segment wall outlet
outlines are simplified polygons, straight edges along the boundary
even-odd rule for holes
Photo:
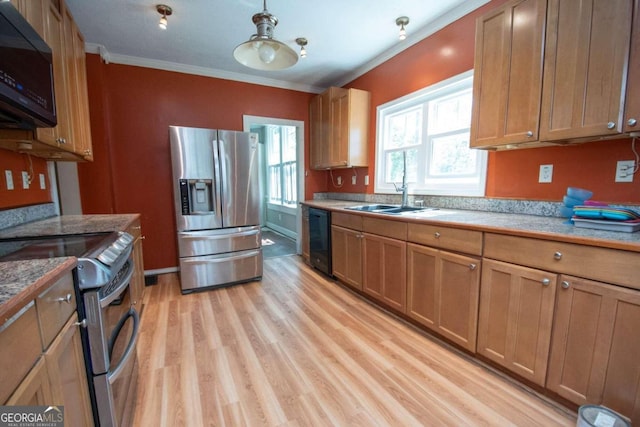
[[[633,182],[633,177],[635,166],[635,161],[631,160],[625,161],[619,161],[617,162],[615,178],[615,182]]]
[[[44,190],[45,188],[46,190],[46,184],[45,175],[41,173],[40,172],[39,177],[40,189]]]
[[[11,170],[5,170],[5,174],[6,186],[7,190],[14,190],[14,186],[12,172]]]
[[[364,180],[364,185],[367,186],[369,185],[369,176],[367,175],[365,175]]]
[[[337,178],[337,184],[338,186],[342,185],[342,178],[343,177],[339,176]]]
[[[29,176],[28,172],[24,171],[23,170],[21,175],[22,177],[22,185],[23,189],[29,189],[30,179],[29,181]]]
[[[356,185],[357,179],[357,178],[354,174],[351,178],[351,183],[352,185]]]
[[[551,164],[547,165],[540,165],[539,174],[539,183],[550,183],[552,182],[553,172],[553,166],[554,165]]]

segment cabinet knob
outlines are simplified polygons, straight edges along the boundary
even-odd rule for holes
[[[529,137],[533,137],[534,134],[533,131],[527,131],[526,136]]]
[[[59,302],[63,302],[70,303],[72,298],[72,296],[69,292],[65,297],[61,297],[57,298],[58,303]]]
[[[551,282],[551,280],[547,278],[543,278],[545,279],[542,279],[541,284],[545,286],[549,286]]]
[[[81,320],[83,321],[78,322],[74,322],[74,325],[79,326],[83,328],[87,328],[87,323],[86,319]]]
[[[570,287],[570,283],[567,281],[562,281],[561,284],[562,288],[567,289]]]
[[[557,260],[561,260],[562,258],[562,253],[560,252],[555,252],[554,255],[554,259]]]
[[[615,128],[616,125],[615,122],[608,122],[607,127],[607,128],[611,130]]]
[[[142,240],[145,240],[146,237],[143,235],[139,238]]]
[[[438,232],[435,232],[434,235],[435,238],[438,238],[442,235]]]
[[[627,125],[631,127],[632,127],[636,126],[637,122],[638,121],[634,118],[630,118],[629,120],[628,118]]]
[[[477,267],[477,265],[473,263],[469,264],[469,269],[472,271],[476,269]]]

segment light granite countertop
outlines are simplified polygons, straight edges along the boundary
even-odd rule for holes
[[[74,256],[36,260],[0,262],[0,327],[25,306],[65,274],[70,274],[71,270],[77,265],[77,259]]]
[[[304,205],[333,211],[357,214],[399,221],[446,225],[461,228],[559,241],[640,252],[640,232],[630,233],[599,230],[575,227],[565,218],[506,213],[498,213],[482,211],[441,209],[427,210],[415,213],[396,215],[363,212],[344,209],[347,207],[370,204],[356,201],[334,200],[314,200],[303,201]]]
[[[57,258],[18,261],[0,262],[0,326],[49,286],[55,283],[58,278],[75,267],[77,263],[76,257],[61,257]],[[118,231],[124,230],[134,221],[139,218],[139,214],[105,214],[103,215],[72,215],[58,216],[32,222],[0,230],[0,239],[25,237],[63,235]]]

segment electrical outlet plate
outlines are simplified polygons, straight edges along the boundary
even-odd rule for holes
[[[540,165],[539,174],[539,183],[550,183],[552,182],[553,172],[553,166],[554,165],[551,164],[547,165]]]
[[[45,175],[41,173],[40,172],[39,177],[40,189],[44,190],[45,188],[46,190],[46,184]]]
[[[28,172],[24,171],[22,171],[22,185],[23,189],[29,189],[29,176]]]
[[[365,175],[364,180],[364,185],[367,186],[369,185],[369,176],[367,175]]]
[[[338,186],[342,185],[342,178],[343,177],[339,176],[337,178],[337,184]]]
[[[633,182],[633,174],[635,167],[635,161],[631,160],[626,160],[624,161],[618,161],[616,167],[615,182]]]
[[[351,182],[352,180],[351,184],[353,185],[356,185],[357,179],[358,178],[354,175],[353,177],[352,175]]]
[[[6,186],[7,190],[14,190],[14,184],[13,180],[12,171],[10,170],[5,170],[5,172]]]

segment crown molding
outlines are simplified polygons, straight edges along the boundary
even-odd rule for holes
[[[182,73],[235,81],[259,85],[310,93],[320,93],[326,89],[315,86],[300,84],[279,80],[226,71],[215,69],[171,62],[111,53],[103,45],[91,43],[85,43],[85,51],[88,53],[99,54],[102,60],[107,64],[111,63],[149,68]]]
[[[408,31],[408,35],[406,39],[397,43],[393,46],[362,66],[347,74],[338,81],[335,82],[334,86],[341,87],[363,75],[397,55],[403,51],[425,39],[450,24],[489,2],[491,0],[469,0],[464,2],[454,9],[440,16],[425,26],[418,29],[415,33]]]

